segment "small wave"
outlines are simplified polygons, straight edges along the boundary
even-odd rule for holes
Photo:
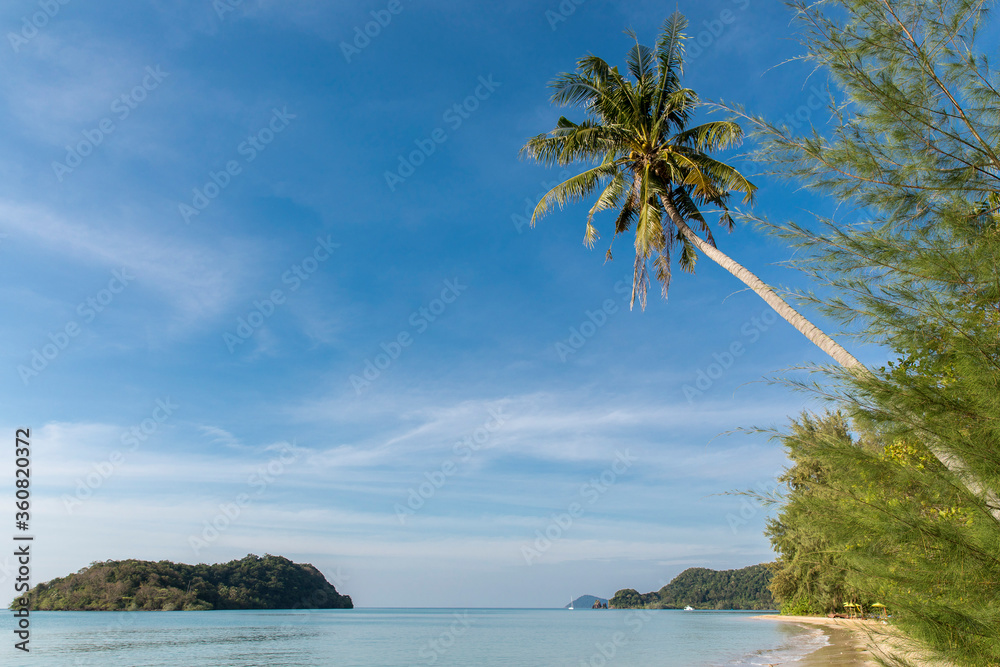
[[[770,665],[782,665],[799,662],[808,655],[830,644],[828,635],[822,629],[810,629],[806,632],[797,636],[791,641],[777,648],[756,652],[730,664],[729,667],[766,667]]]

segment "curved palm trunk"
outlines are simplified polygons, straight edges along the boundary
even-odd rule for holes
[[[753,290],[782,317],[843,367],[849,369],[856,369],[859,373],[869,374],[866,368],[851,354],[799,313],[779,296],[765,283],[753,273],[701,238],[685,222],[671,202],[662,197],[666,212],[683,235],[698,249]],[[959,457],[930,444],[928,449],[946,468],[958,478],[970,492],[985,503],[990,514],[1000,524],[1000,497],[983,485],[969,469],[966,463]]]
[[[822,350],[845,368],[862,368],[862,364],[844,348],[809,321],[778,295],[756,275],[698,236],[687,224],[668,200],[662,199],[665,209],[673,222],[681,232],[696,248],[732,274],[755,292],[782,317]]]
[[[965,462],[958,456],[933,445],[928,445],[928,449],[948,470],[954,474],[967,490],[984,502],[995,520],[1000,524],[1000,498],[996,493],[985,487],[969,469]]]

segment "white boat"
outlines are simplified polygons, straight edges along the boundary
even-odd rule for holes
[[[694,611],[694,608],[689,605],[684,608],[684,611]]]
[[[569,605],[568,608],[570,610],[574,610],[573,601],[572,597]]]

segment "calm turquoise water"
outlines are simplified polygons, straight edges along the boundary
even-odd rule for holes
[[[413,665],[596,667],[611,665],[743,666],[787,663],[826,643],[823,632],[794,625],[751,620],[751,614],[737,612],[389,609],[360,609],[320,611],[154,612],[111,613],[39,612],[32,614],[31,656],[14,650],[11,613],[3,612],[4,645],[0,647],[0,664],[69,667],[100,665],[156,667],[408,666]]]

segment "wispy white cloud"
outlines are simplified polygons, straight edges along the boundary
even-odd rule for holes
[[[722,463],[725,468],[741,465],[736,454],[728,454],[729,461],[720,461],[719,452],[747,446],[731,438],[714,439],[710,444],[701,433],[716,427],[719,433],[755,424],[781,423],[801,407],[801,402],[791,396],[786,403],[747,401],[731,403],[704,401],[692,405],[664,402],[657,396],[618,396],[611,398],[574,390],[447,402],[447,398],[397,394],[372,395],[361,400],[343,395],[287,406],[286,411],[297,420],[327,424],[366,422],[383,425],[372,435],[359,442],[338,443],[325,451],[327,465],[380,465],[387,461],[447,455],[456,443],[494,420],[493,413],[503,415],[503,424],[489,435],[489,447],[484,450],[484,458],[515,455],[557,462],[601,462],[626,442],[669,458],[674,467],[683,462],[706,471]],[[324,465],[322,456],[316,464]]]
[[[82,34],[79,42],[70,42],[56,37],[49,31],[43,31],[31,42],[30,53],[25,53],[18,67],[5,68],[5,75],[0,83],[0,91],[22,134],[60,147],[83,129],[83,124],[97,121],[110,114],[110,106],[115,98],[137,85],[137,81],[130,81],[129,77],[141,79],[143,65],[136,67],[134,59],[111,44]]]
[[[156,293],[172,306],[173,311],[163,324],[167,331],[179,332],[215,317],[229,304],[246,274],[244,267],[254,261],[256,250],[252,243],[231,241],[213,248],[137,229],[132,221],[120,221],[117,228],[110,224],[68,218],[43,206],[0,200],[0,227],[12,236],[32,240],[48,253],[68,257],[87,265],[101,265],[110,270],[126,267],[134,274],[136,287]]]
[[[35,442],[43,443],[43,455],[50,458],[55,462],[64,462],[78,458],[92,458],[95,453],[105,450],[110,446],[120,446],[120,435],[127,429],[111,424],[80,422],[53,422],[34,429]]]
[[[213,444],[220,444],[227,447],[237,447],[242,446],[241,441],[231,433],[221,428],[209,425],[200,425],[199,429],[209,440]]]

